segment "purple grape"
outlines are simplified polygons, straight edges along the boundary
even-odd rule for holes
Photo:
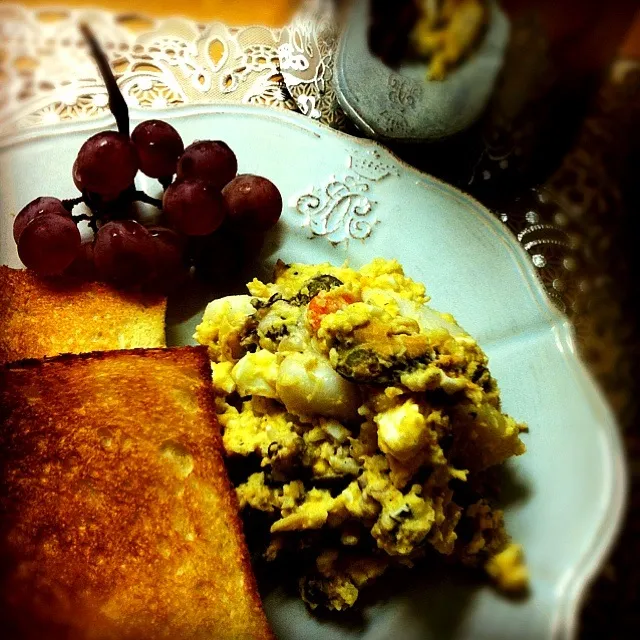
[[[76,257],[65,271],[65,275],[76,277],[86,281],[95,280],[97,275],[94,258],[94,242],[90,241],[82,244]]]
[[[270,181],[264,177],[248,174],[240,174],[225,186],[222,193],[228,209],[230,222],[235,226],[245,229],[255,229],[265,231],[275,225],[279,220],[282,210],[282,197],[276,186]]]
[[[17,243],[22,232],[33,219],[43,214],[54,214],[68,217],[72,216],[64,207],[61,200],[53,197],[38,197],[25,206],[17,215],[14,221],[13,228],[13,233],[14,241]]]
[[[206,140],[194,142],[186,148],[178,164],[177,175],[179,179],[193,179],[202,180],[209,183],[220,190],[236,175],[238,167],[237,159],[234,153],[224,141],[214,141]]]
[[[184,144],[178,132],[168,123],[158,120],[147,120],[137,125],[132,133],[131,139],[136,149],[139,161],[140,170],[149,177],[160,179],[170,179],[176,172],[178,162],[184,150]]]
[[[104,201],[114,200],[133,184],[138,168],[138,160],[135,148],[127,136],[111,131],[96,133],[84,142],[73,165],[73,178],[76,185],[81,191],[96,194]]]
[[[44,276],[59,275],[71,264],[76,257],[80,249],[81,239],[80,233],[75,223],[70,216],[65,216],[54,213],[42,213],[30,221],[21,232],[17,245],[19,257],[25,266]]]
[[[186,279],[187,273],[185,258],[186,238],[171,229],[159,226],[152,226],[147,228],[154,242],[155,250],[154,267],[152,277],[152,287],[158,290],[170,291]]]
[[[149,279],[153,271],[155,260],[155,245],[152,237],[148,230],[141,224],[133,220],[111,221],[100,228],[96,235],[94,249],[94,261],[98,274],[101,279],[123,287],[137,287]]]
[[[227,209],[221,194],[216,188],[209,184],[200,180],[177,180],[166,189],[163,200],[163,210],[172,227],[181,233],[191,236],[200,236],[210,234],[220,226],[226,217]]]

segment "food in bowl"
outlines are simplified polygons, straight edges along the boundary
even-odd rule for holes
[[[424,286],[406,277],[398,261],[376,259],[360,268],[278,263],[272,285],[255,279],[248,284],[249,295],[230,296],[210,302],[194,337],[208,347],[225,450],[230,460],[245,459],[249,468],[235,484],[241,508],[269,518],[269,541],[264,555],[269,561],[296,552],[302,598],[312,607],[346,610],[356,602],[360,590],[392,566],[411,566],[436,553],[471,567],[483,568],[499,587],[513,592],[526,588],[527,574],[521,548],[511,542],[504,525],[502,512],[491,505],[483,485],[484,471],[526,451],[520,435],[527,427],[501,412],[499,391],[483,351],[452,317],[429,308]]]
[[[371,0],[371,20],[369,30],[369,43],[371,50],[390,66],[395,67],[404,59],[428,60],[429,64],[427,74],[428,80],[443,80],[471,54],[484,34],[489,18],[488,0],[403,0],[391,3],[386,0]]]

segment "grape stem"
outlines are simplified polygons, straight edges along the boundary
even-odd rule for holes
[[[84,200],[84,196],[79,196],[81,197],[66,199],[62,200],[62,204],[65,209],[71,213],[76,205],[81,204]]]
[[[129,113],[127,104],[118,86],[106,56],[89,26],[83,22],[79,28],[88,45],[92,55],[97,65],[106,87],[109,99],[109,108],[115,119],[119,132],[129,138],[130,128]]]
[[[162,210],[162,200],[153,197],[140,190],[135,190],[132,195],[134,201],[137,201],[152,205],[161,210]]]
[[[82,214],[73,216],[72,217],[73,220],[76,224],[83,221],[90,221],[94,219],[94,217],[86,214]]]
[[[98,217],[85,214],[78,215],[72,216],[73,221],[77,224],[83,221],[87,221],[89,227],[94,233],[97,233],[98,227]]]
[[[81,215],[72,216],[73,221],[77,224],[83,221],[87,221],[89,227],[93,232],[94,234],[97,233],[98,227],[98,217],[92,216],[85,214],[79,214]]]

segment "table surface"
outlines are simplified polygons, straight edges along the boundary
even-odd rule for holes
[[[234,25],[260,24],[277,28],[287,23],[300,3],[298,0],[189,0],[177,4],[174,0],[137,0],[134,5],[128,0],[23,0],[22,5],[33,7],[58,7],[63,6],[76,7],[97,6],[117,13],[133,11],[131,6],[135,6],[135,12],[160,17],[179,15],[203,22],[218,20]]]
[[[138,0],[135,4],[136,13],[158,16],[170,16],[179,15],[204,22],[218,20],[234,25],[260,24],[276,28],[286,24],[300,5],[302,0],[188,0],[177,6],[175,0]],[[535,6],[555,39],[580,30],[589,20],[590,12],[602,7],[601,0],[564,0],[560,3],[555,0],[504,0],[500,3],[513,17]],[[608,13],[604,22],[598,14],[599,31],[591,33],[589,50],[598,51],[608,42],[621,43],[624,54],[640,57],[640,11],[633,20],[628,19],[636,0],[629,0],[618,4],[621,10]],[[96,6],[119,13],[132,10],[131,0],[23,0],[22,4],[31,7],[52,7],[69,6],[73,7]],[[619,38],[620,29],[625,33],[625,37]]]

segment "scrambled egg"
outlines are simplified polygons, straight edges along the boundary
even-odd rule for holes
[[[418,56],[430,59],[428,78],[432,80],[443,80],[460,61],[467,57],[482,37],[489,18],[489,10],[487,0],[419,0],[419,18],[411,33],[410,39],[413,50]]]
[[[209,348],[224,446],[229,457],[256,463],[236,486],[241,508],[263,512],[270,520],[270,540],[265,556],[271,560],[292,551],[299,560],[301,595],[309,605],[341,610],[354,605],[360,589],[394,565],[412,566],[431,549],[467,565],[483,568],[499,587],[511,591],[526,587],[527,573],[520,547],[509,542],[500,510],[493,509],[480,487],[482,471],[526,450],[519,436],[526,427],[501,412],[498,388],[487,367],[487,358],[475,341],[458,326],[453,317],[428,308],[425,287],[407,278],[398,262],[377,259],[357,270],[329,265],[278,264],[272,285],[255,280],[248,285],[250,295],[227,297],[210,303],[194,337]]]

